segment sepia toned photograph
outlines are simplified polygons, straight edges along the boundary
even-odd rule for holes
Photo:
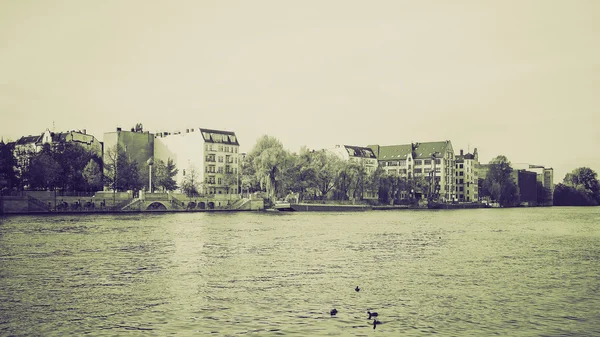
[[[377,0],[373,1],[195,0],[0,0],[0,336],[600,336],[600,1],[592,0]]]

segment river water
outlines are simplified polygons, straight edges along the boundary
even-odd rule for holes
[[[393,336],[600,336],[600,208],[549,208],[375,211],[352,213],[183,213],[102,215],[15,216],[0,218],[0,336],[48,336],[79,335],[110,336],[165,335],[358,336],[384,335]],[[374,328],[366,310],[377,311],[380,324]],[[339,311],[335,317],[328,313],[333,307]]]

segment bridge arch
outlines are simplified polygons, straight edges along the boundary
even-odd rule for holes
[[[153,211],[166,211],[167,209],[167,208],[162,202],[156,201],[154,202],[153,202],[147,206],[146,210]]]
[[[202,209],[206,209],[206,203],[202,201],[200,201],[199,203],[198,201],[197,208]]]

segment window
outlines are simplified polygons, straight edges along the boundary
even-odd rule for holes
[[[221,145],[218,146],[218,151],[221,152],[223,151],[223,146]]]
[[[221,185],[222,183],[222,178],[218,178],[218,184]]]
[[[218,159],[218,161],[219,163],[223,163],[223,156],[219,156]]]
[[[218,168],[218,173],[223,173],[223,168],[224,167],[220,166]]]
[[[426,159],[425,161],[424,159],[424,165],[431,165],[431,160],[430,159]]]
[[[459,182],[458,178],[457,180],[456,178],[456,184],[460,183]]]
[[[414,171],[416,173],[422,173],[422,169],[420,168],[415,168]]]
[[[460,179],[459,182],[461,184],[463,184],[463,179]]]
[[[439,165],[440,163],[441,165],[441,159],[435,159],[435,163]]]
[[[421,165],[422,164],[422,160],[415,160],[415,167],[417,165]]]
[[[463,169],[461,168],[463,168],[463,164],[459,164],[459,168]]]
[[[459,176],[463,176],[464,174],[465,173],[461,171],[460,173],[459,171]]]

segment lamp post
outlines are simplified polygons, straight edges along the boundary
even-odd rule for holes
[[[147,160],[147,163],[149,167],[149,193],[152,193],[152,173],[153,159],[152,157]]]

